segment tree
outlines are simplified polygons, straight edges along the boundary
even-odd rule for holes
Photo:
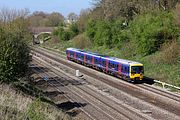
[[[28,17],[30,24],[32,27],[57,27],[60,23],[64,22],[64,17],[61,13],[55,12],[54,12],[50,14],[45,13],[41,11],[37,11],[32,14],[32,15]]]
[[[60,23],[64,22],[64,16],[61,14],[57,12],[54,12],[52,13],[47,17],[49,21],[49,26],[54,27],[59,25]]]
[[[180,11],[179,13],[180,9],[180,3],[176,5],[176,9],[174,11],[174,15],[176,24],[180,26]]]
[[[84,9],[82,10],[81,10],[79,18],[77,22],[78,28],[78,29],[80,32],[84,32],[87,27],[87,22],[90,17],[89,16],[91,11],[89,10],[91,9]]]
[[[0,21],[4,23],[5,23],[15,20],[17,18],[26,18],[30,12],[29,13],[29,9],[25,8],[27,9],[16,10],[16,9],[2,8],[0,11]]]
[[[71,12],[68,16],[68,20],[72,23],[72,22],[76,22],[78,19],[78,15],[76,15],[76,14],[72,12],[72,14]]]

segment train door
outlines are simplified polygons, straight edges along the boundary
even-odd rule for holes
[[[74,59],[76,59],[76,52],[74,52]]]
[[[122,64],[120,62],[118,66],[118,72],[120,76],[122,73]]]
[[[92,56],[92,64],[94,67],[94,56]]]
[[[86,54],[84,54],[84,63],[86,63]]]
[[[70,58],[70,52],[71,51],[67,50],[67,55],[68,61]]]

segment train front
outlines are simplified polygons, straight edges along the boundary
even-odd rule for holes
[[[138,80],[143,80],[143,76],[144,72],[143,64],[132,64],[130,67],[130,79],[135,81]]]

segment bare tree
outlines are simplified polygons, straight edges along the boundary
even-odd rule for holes
[[[0,21],[2,21],[4,23],[15,20],[15,19],[20,18],[26,18],[30,12],[29,11],[28,9],[23,9],[19,10],[6,8],[2,8],[0,11]]]
[[[82,32],[85,30],[87,26],[87,22],[89,18],[89,16],[91,12],[91,10],[89,9],[82,9],[80,13],[79,18],[77,22],[79,31]]]
[[[61,23],[64,22],[64,16],[61,14],[57,12],[55,12],[51,13],[48,17],[50,26],[54,26],[52,27],[57,26]]]
[[[78,19],[78,15],[72,12],[67,16],[69,21],[72,22],[76,22]]]

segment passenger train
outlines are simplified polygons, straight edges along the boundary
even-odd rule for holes
[[[121,59],[113,57],[108,57],[110,56],[103,55],[96,53],[85,51],[79,49],[73,48],[67,48],[66,51],[67,59],[81,64],[87,66],[91,67],[98,70],[102,71],[108,74],[110,74],[123,79],[125,80],[132,81],[136,81],[143,80],[144,69],[143,68],[143,64],[138,62]]]

